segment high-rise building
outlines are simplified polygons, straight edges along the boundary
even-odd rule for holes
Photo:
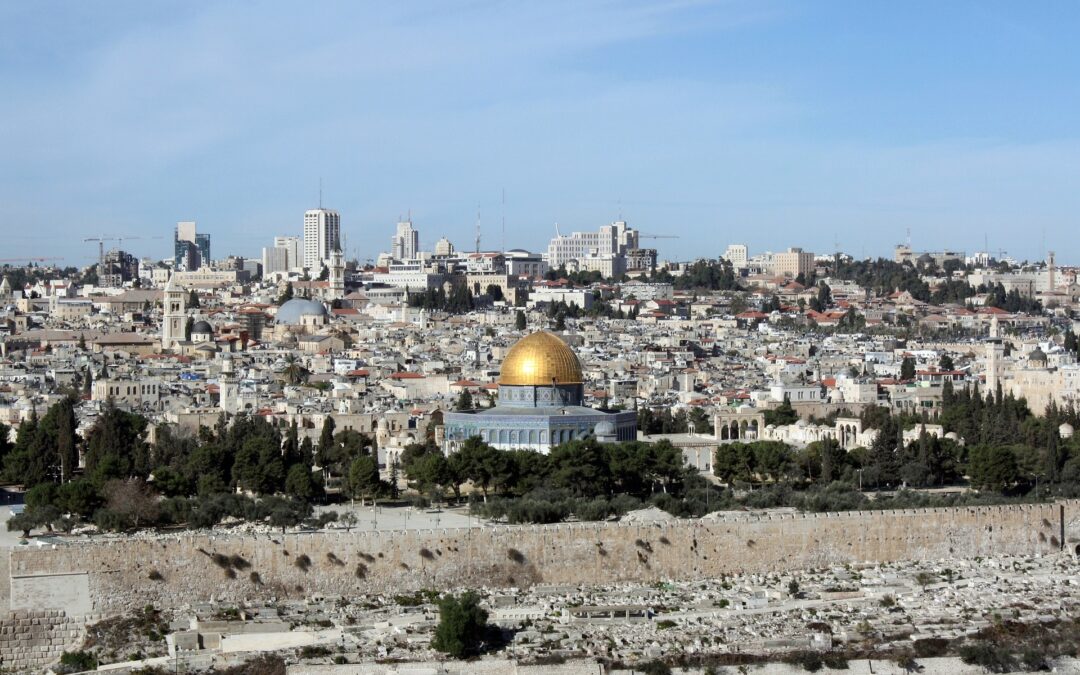
[[[182,221],[177,224],[174,242],[174,270],[179,271],[195,271],[204,266],[208,266],[211,260],[210,243],[210,234],[196,234],[196,223],[192,221]]]
[[[321,208],[306,211],[304,217],[304,255],[303,266],[314,273],[318,273],[324,261],[328,259],[332,251],[340,249],[340,215],[336,211],[325,209]]]
[[[397,222],[396,234],[392,238],[391,254],[394,259],[401,260],[410,260],[416,257],[419,250],[419,231],[413,228],[411,220]]]

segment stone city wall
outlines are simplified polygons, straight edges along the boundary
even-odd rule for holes
[[[712,518],[643,524],[563,524],[547,526],[254,535],[180,534],[155,538],[101,540],[10,552],[11,609],[64,609],[69,613],[111,615],[146,606],[177,607],[211,599],[235,603],[324,595],[395,594],[426,588],[527,586],[537,584],[587,584],[699,579],[734,573],[779,572],[848,563],[1057,553],[1068,534],[1080,534],[1078,501],[1053,504],[810,514],[717,514]]]

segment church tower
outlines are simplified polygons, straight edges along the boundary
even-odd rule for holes
[[[173,349],[176,343],[185,339],[184,333],[186,318],[186,295],[183,289],[177,287],[174,283],[172,274],[163,291],[164,311],[162,323],[161,350],[166,351]]]
[[[344,273],[345,267],[343,254],[340,249],[336,249],[331,252],[329,259],[329,295],[328,300],[337,300],[343,298],[345,294]]]

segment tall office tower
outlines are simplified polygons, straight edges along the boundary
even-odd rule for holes
[[[396,234],[392,237],[391,256],[398,260],[409,260],[415,258],[419,250],[419,232],[413,228],[411,220],[397,222]]]
[[[209,266],[211,261],[210,244],[210,234],[196,234],[196,223],[192,221],[182,221],[177,223],[174,241],[174,271],[194,271],[204,266]]]
[[[304,217],[304,255],[303,266],[315,274],[319,272],[324,260],[328,259],[331,251],[340,250],[340,217],[337,211],[320,208],[306,211]]]

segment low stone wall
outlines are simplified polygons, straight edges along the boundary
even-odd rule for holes
[[[19,610],[0,617],[0,669],[4,672],[16,672],[40,669],[58,660],[64,651],[74,649],[83,637],[83,622],[68,617],[64,611],[48,609],[44,610]]]
[[[111,615],[153,604],[164,609],[212,599],[233,603],[266,601],[322,595],[396,594],[424,588],[527,586],[537,584],[588,584],[709,578],[734,573],[769,573],[867,561],[934,560],[983,556],[1052,554],[1060,551],[1067,524],[1077,523],[1077,501],[1054,504],[811,514],[714,514],[712,518],[644,524],[563,524],[546,526],[271,535],[217,535],[190,533],[158,538],[80,542],[43,549],[10,551],[11,597],[27,605]]]

